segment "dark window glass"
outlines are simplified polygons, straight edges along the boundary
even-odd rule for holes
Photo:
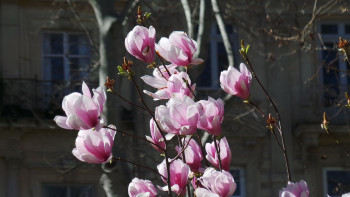
[[[204,68],[201,74],[198,78],[198,82],[197,83],[199,87],[211,87],[211,83],[212,79],[211,74],[211,57],[210,52],[211,44],[210,42],[208,49],[208,57],[206,61],[204,62],[205,64]]]
[[[67,192],[67,188],[64,186],[44,186],[44,197],[66,197],[68,196]]]
[[[242,195],[241,186],[242,188],[241,178],[241,174],[240,170],[236,169],[232,169],[231,171],[230,169],[230,173],[231,173],[233,177],[235,182],[236,182],[237,186],[237,188],[234,193],[233,196],[240,196]]]
[[[327,187],[328,195],[332,196],[330,197],[340,196],[345,193],[350,192],[350,171],[342,171],[330,170],[326,172],[327,180]]]
[[[54,185],[46,184],[48,185],[44,185],[43,193],[44,193],[43,197],[93,197],[94,195],[94,187],[91,185]]]
[[[71,34],[68,36],[69,44],[69,54],[74,55],[89,55],[90,53],[89,48],[89,43],[87,38],[85,35],[75,34]]]
[[[64,47],[63,44],[63,34],[55,33],[47,33],[45,34],[44,35],[44,53],[47,54],[63,54]]]
[[[345,25],[345,34],[350,34],[350,25]]]
[[[332,106],[336,101],[337,96],[339,96],[340,92],[340,88],[339,67],[339,63],[337,57],[337,51],[335,47],[334,48],[334,43],[325,43],[325,46],[328,48],[322,52],[323,64],[323,79],[325,94],[324,93],[325,102],[325,106]]]
[[[321,25],[321,33],[324,34],[337,34],[338,32],[338,26],[335,24],[323,24],[325,25]]]
[[[46,66],[51,66],[51,80],[64,80],[64,68],[63,57],[47,57],[45,63],[48,65]]]

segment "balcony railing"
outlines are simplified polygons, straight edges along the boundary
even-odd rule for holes
[[[32,117],[47,118],[52,118],[58,114],[63,114],[61,107],[63,97],[68,94],[74,91],[81,92],[81,81],[77,82],[71,81],[42,81],[34,79],[0,79],[0,118],[28,118]],[[87,83],[92,87],[96,87],[96,83]]]

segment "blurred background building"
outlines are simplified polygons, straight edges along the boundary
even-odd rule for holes
[[[104,81],[101,77],[100,47],[102,32],[92,6],[95,1],[73,0],[1,0],[0,5],[0,163],[0,197],[42,197],[105,196],[104,176],[117,177],[114,181],[115,187],[126,185],[136,176],[145,179],[157,179],[156,175],[150,175],[142,169],[123,164],[109,170],[119,173],[108,173],[98,165],[82,164],[71,154],[77,132],[60,129],[53,122],[54,115],[62,115],[61,104],[63,97],[73,91],[80,91],[82,80],[94,89]],[[338,0],[283,1],[278,0],[258,1],[227,0],[219,2],[220,9],[232,47],[235,67],[242,61],[238,53],[241,39],[252,46],[248,54],[257,74],[276,103],[282,118],[282,126],[285,133],[293,181],[306,180],[309,186],[311,196],[337,196],[350,191],[350,133],[348,108],[343,107],[347,102],[345,95],[349,88],[349,65],[336,49],[340,37],[350,40],[350,2]],[[286,186],[287,179],[282,151],[276,142],[274,135],[266,128],[266,124],[257,111],[237,98],[225,99],[225,119],[223,125],[223,135],[227,136],[232,152],[232,172],[239,185],[234,197],[249,197],[257,195],[264,197],[277,196],[280,188]],[[117,79],[116,90],[133,102],[139,102],[131,83],[117,75],[116,65],[121,64],[121,57],[126,56],[135,62],[134,68],[138,76],[153,72],[139,61],[128,55],[124,47],[124,38],[136,23],[134,18],[137,5],[152,13],[150,23],[157,29],[157,38],[166,37],[174,30],[188,31],[183,6],[180,1],[135,1],[117,0],[113,2],[115,13],[111,15],[117,19],[111,31],[114,49],[109,51],[116,59],[109,67],[108,75]],[[212,12],[211,1],[203,0],[207,8],[205,32],[200,56],[206,62],[191,71],[192,81],[197,83],[197,93],[200,99],[226,97],[219,85],[219,75],[229,64],[221,33]],[[149,135],[149,116],[115,97],[110,99],[108,120],[119,128],[139,136]],[[116,136],[116,154],[154,166],[162,160],[150,146],[122,136]],[[253,79],[252,98],[266,113],[274,112],[263,92]],[[193,27],[193,38],[197,38],[200,1],[189,1]],[[323,111],[330,117],[331,134],[327,134],[320,126]],[[153,103],[149,97],[147,102],[153,107],[165,102]],[[140,82],[142,89],[151,89]]]

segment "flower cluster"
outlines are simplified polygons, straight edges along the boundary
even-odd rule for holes
[[[62,104],[62,108],[68,117],[60,116],[56,116],[54,119],[57,125],[65,129],[72,129],[79,130],[76,140],[76,147],[72,151],[73,155],[81,161],[89,163],[102,163],[109,162],[112,158],[112,149],[116,132],[115,126],[111,125],[107,128],[103,128],[104,121],[101,117],[106,99],[106,94],[101,87],[92,90],[94,96],[92,96],[89,88],[83,81],[82,88],[83,94],[75,92],[64,97]]]
[[[144,89],[144,93],[152,97],[156,100],[167,100],[165,105],[156,106],[154,114],[150,112],[151,118],[149,127],[150,135],[143,139],[148,142],[166,158],[157,166],[158,174],[166,185],[158,188],[169,193],[173,192],[179,196],[189,192],[191,183],[196,197],[212,196],[217,197],[227,197],[233,195],[237,187],[234,178],[230,173],[230,168],[232,156],[230,147],[226,137],[221,137],[224,114],[224,102],[220,99],[215,99],[210,97],[206,100],[195,101],[195,87],[187,73],[188,66],[203,63],[202,59],[195,57],[197,49],[197,43],[184,32],[176,31],[170,34],[169,38],[162,37],[157,44],[155,43],[156,31],[152,26],[148,28],[141,26],[136,26],[128,34],[125,40],[125,46],[128,52],[136,58],[148,64],[156,65],[154,61],[156,55],[171,63],[158,66],[153,70],[153,76],[146,75],[141,78],[144,82],[157,90],[153,92]],[[56,116],[54,120],[61,128],[79,130],[76,140],[76,148],[71,152],[81,161],[91,163],[104,163],[112,160],[112,150],[116,129],[113,125],[106,127],[101,117],[106,99],[105,93],[102,88],[92,89],[93,97],[87,85],[83,82],[82,89],[83,95],[77,92],[67,95],[63,100],[62,107],[67,116]],[[221,72],[220,79],[220,84],[223,90],[229,94],[237,96],[244,100],[250,99],[250,86],[252,79],[252,74],[243,62],[239,71],[231,65],[227,70]],[[152,197],[158,195],[156,187],[148,180],[134,178],[129,185],[128,190],[129,196],[145,196]],[[289,182],[287,188],[283,188],[280,192],[280,197],[288,196],[299,197],[308,197],[309,193],[305,180],[298,183]],[[203,145],[195,140],[194,135],[199,135],[199,130],[207,132],[214,140]],[[179,139],[175,148],[177,155],[169,156],[169,148],[168,144],[175,135]],[[186,72],[178,67],[186,67]],[[133,80],[134,75],[130,75],[129,79]]]

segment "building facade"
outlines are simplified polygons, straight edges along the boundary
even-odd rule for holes
[[[0,197],[17,197],[88,196],[106,196],[99,182],[103,172],[99,165],[82,164],[71,154],[77,132],[62,130],[55,125],[52,119],[57,114],[63,114],[60,107],[63,96],[73,91],[80,91],[81,81],[87,82],[90,87],[97,87],[98,81],[99,33],[94,11],[86,1],[74,1],[73,11],[68,1],[30,0],[2,0],[0,4],[1,34],[0,69],[1,73],[0,86],[1,95],[0,102]],[[239,41],[243,39],[251,48],[248,54],[257,74],[275,102],[282,118],[282,127],[285,134],[293,181],[305,180],[308,184],[311,196],[337,196],[350,191],[350,137],[348,109],[343,107],[346,103],[345,93],[349,87],[348,65],[339,54],[336,46],[340,36],[350,40],[350,16],[347,1],[329,5],[331,11],[325,9],[326,2],[319,2],[316,7],[322,13],[308,26],[313,14],[313,1],[298,1],[281,11],[284,6],[283,2],[269,1],[270,3],[255,1],[254,5],[241,1],[229,1],[225,4],[221,2],[222,10],[234,51],[239,50]],[[237,98],[231,98],[225,102],[225,119],[223,123],[223,135],[227,136],[232,152],[231,171],[238,185],[235,197],[249,197],[258,194],[264,197],[277,196],[279,190],[287,185],[287,178],[283,154],[274,136],[266,127],[266,123],[257,111]],[[209,96],[225,98],[225,94],[219,89],[219,73],[227,67],[226,54],[219,31],[212,19],[207,37],[207,50],[202,58],[206,60],[202,74],[196,80],[198,97],[205,99]],[[148,135],[148,127],[149,117],[126,104],[122,104],[121,109],[120,127],[139,136]],[[146,162],[159,161],[158,155],[141,153],[138,143],[123,138],[123,143],[131,145],[123,154],[134,160],[142,160]],[[266,114],[271,113],[277,118],[271,106],[255,80],[253,80],[252,98]],[[174,29],[169,29],[170,24],[160,20],[155,20],[160,30],[157,40],[162,36],[166,36]],[[169,16],[175,27],[185,29],[182,12]],[[121,90],[127,98],[137,102],[137,97],[125,80]],[[330,135],[320,128],[323,111],[330,117]],[[145,172],[132,166],[127,166],[131,176],[123,180],[128,183],[131,177],[138,176],[145,179]],[[116,1],[117,10],[125,5],[127,1]],[[241,60],[238,53],[235,53],[235,64],[239,65]],[[304,26],[310,29],[298,35],[296,28],[303,30]],[[134,25],[128,25],[123,31],[127,33]],[[160,8],[154,5],[154,12],[162,12]],[[181,3],[175,3],[174,7],[181,8]],[[148,0],[144,5],[152,7]],[[240,20],[243,15],[249,21]],[[140,69],[142,73],[151,70]],[[148,145],[139,145],[151,149]],[[252,12],[247,11],[250,5]],[[243,9],[244,15],[238,12]],[[123,41],[120,48],[124,48]]]

